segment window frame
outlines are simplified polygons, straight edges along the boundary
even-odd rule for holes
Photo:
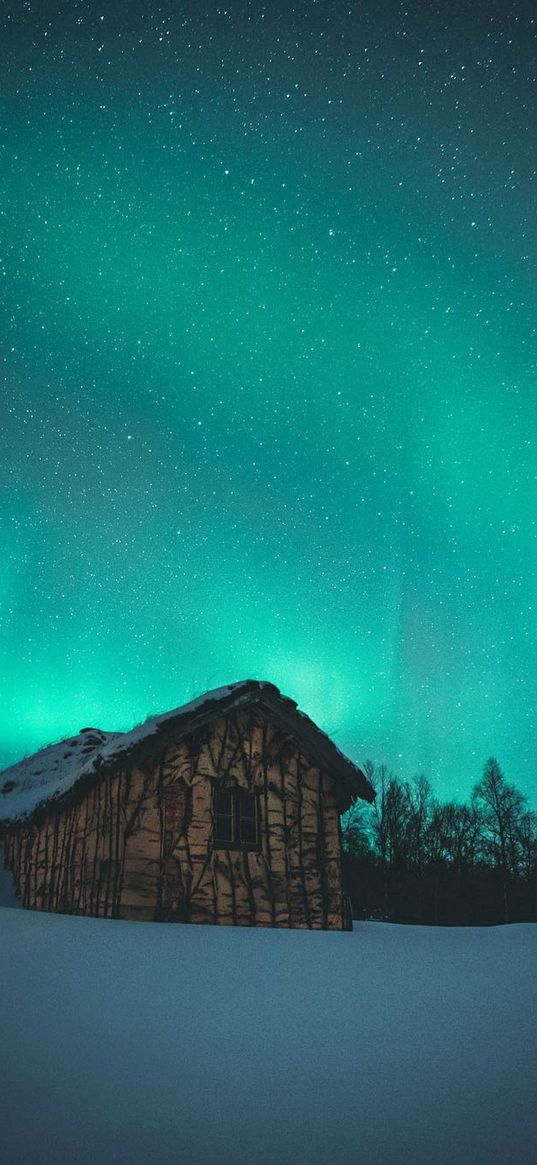
[[[214,835],[213,840],[214,848],[246,852],[261,852],[260,812],[259,797],[257,792],[235,786],[224,786],[216,785],[213,794]],[[229,819],[231,823],[232,839],[218,838],[218,817]],[[255,821],[255,841],[244,840],[242,836],[241,821]],[[228,793],[231,798],[231,813],[218,812],[217,805],[218,793]],[[244,797],[253,798],[254,815],[241,812]]]

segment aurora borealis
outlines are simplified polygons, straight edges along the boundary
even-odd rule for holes
[[[465,796],[491,753],[523,792],[535,796],[536,405],[535,25],[531,5],[321,2],[104,4],[7,3],[2,20],[4,124],[2,154],[3,390],[0,763],[88,725],[120,730],[213,687],[249,677],[273,681],[315,719],[353,759],[385,761],[405,777],[424,770],[439,795]]]

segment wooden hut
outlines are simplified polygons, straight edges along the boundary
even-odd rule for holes
[[[213,691],[174,711],[151,719],[129,733],[107,733],[87,727],[75,737],[50,746],[4,772],[0,785],[0,825],[4,838],[4,858],[24,907],[49,911],[126,919],[342,930],[351,927],[342,886],[340,816],[357,796],[371,801],[375,793],[362,772],[334,746],[328,737],[271,683],[248,680]]]

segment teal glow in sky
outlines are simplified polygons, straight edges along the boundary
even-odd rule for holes
[[[313,717],[353,759],[385,761],[405,777],[424,770],[441,796],[465,796],[491,753],[524,792],[535,795],[536,409],[535,27],[530,4],[420,5],[328,2],[208,5],[197,2],[104,6],[91,2],[6,5],[3,17],[2,243],[4,335],[2,492],[0,764],[89,724],[118,730],[211,688],[248,677],[271,680]]]

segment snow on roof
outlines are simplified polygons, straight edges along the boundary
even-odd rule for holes
[[[107,733],[97,729],[83,729],[79,734],[48,746],[3,771],[0,787],[0,819],[11,820],[25,817],[33,811],[40,802],[56,797],[71,788],[83,772],[91,768],[97,756],[101,754],[105,746],[123,736],[123,733]]]
[[[149,718],[129,732],[105,732],[97,728],[84,728],[77,735],[46,747],[5,770],[0,776],[0,822],[18,821],[31,815],[39,805],[59,798],[84,777],[90,776],[120,757],[131,755],[135,749],[150,737],[163,731],[175,721],[178,727],[190,728],[191,722],[215,712],[215,704],[224,710],[266,696],[272,702],[278,701],[297,719],[303,731],[315,734],[329,748],[331,761],[349,772],[362,787],[361,795],[367,798],[370,786],[361,772],[304,713],[298,711],[296,702],[282,695],[276,686],[267,681],[246,680],[212,690],[173,710]]]
[[[212,690],[169,712],[151,717],[129,732],[105,732],[97,728],[84,728],[75,736],[50,745],[5,770],[0,776],[0,821],[21,819],[29,815],[40,803],[57,798],[70,789],[81,777],[95,772],[98,762],[99,766],[119,755],[130,753],[135,746],[153,734],[168,721],[178,717],[189,716],[208,702],[219,702],[245,686],[247,681]]]

